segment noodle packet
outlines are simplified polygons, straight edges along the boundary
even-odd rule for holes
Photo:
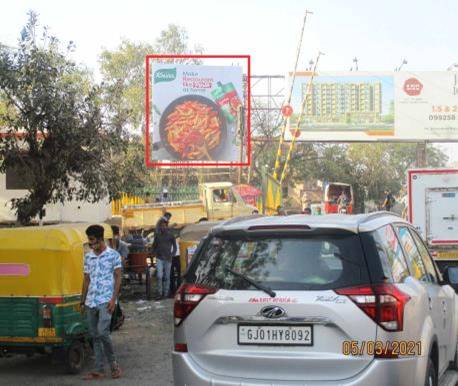
[[[215,101],[222,110],[223,114],[225,115],[229,122],[235,122],[237,115],[237,108],[241,103],[238,97],[237,93],[233,84],[231,83],[224,85],[221,84],[221,82],[217,82],[217,86],[211,93]]]
[[[240,99],[235,88],[235,87],[231,81],[230,83],[223,85],[223,89],[225,93],[225,97],[229,99],[229,103],[231,111],[231,115],[235,118],[237,118],[237,113],[238,109],[242,104]]]

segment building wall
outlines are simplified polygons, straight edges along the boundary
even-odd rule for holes
[[[46,207],[46,215],[43,220],[46,222],[101,222],[105,221],[111,217],[111,203],[107,200],[103,200],[93,204],[92,203],[77,201],[66,202],[63,204],[48,204]],[[11,208],[10,200],[14,198],[21,198],[27,194],[27,190],[16,190],[6,189],[6,179],[5,174],[0,174],[0,223],[16,222],[16,217],[14,212]]]

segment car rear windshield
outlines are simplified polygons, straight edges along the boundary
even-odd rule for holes
[[[331,236],[327,235],[317,235],[309,237],[254,237],[249,238],[241,237],[215,236],[209,238],[194,261],[186,276],[187,281],[221,289],[240,290],[256,289],[239,275],[232,274],[228,268],[246,276],[258,283],[273,289],[282,290],[318,290],[333,289],[356,285],[367,284],[369,280],[359,237],[353,234]]]

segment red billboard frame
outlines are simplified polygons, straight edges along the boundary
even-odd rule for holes
[[[251,55],[183,55],[161,54],[151,54],[146,56],[145,97],[145,116],[146,120],[145,131],[145,161],[147,167],[173,166],[188,167],[209,167],[237,167],[250,166],[251,162]],[[247,60],[247,112],[246,116],[247,126],[247,162],[189,162],[185,161],[179,162],[151,162],[150,157],[150,81],[150,59],[243,59]],[[151,115],[155,114],[152,111]]]

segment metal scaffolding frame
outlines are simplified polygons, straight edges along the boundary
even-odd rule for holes
[[[256,130],[264,122],[267,115],[267,129],[270,131],[279,126],[282,120],[281,109],[285,99],[285,75],[251,75],[251,125],[253,134],[256,135]]]

